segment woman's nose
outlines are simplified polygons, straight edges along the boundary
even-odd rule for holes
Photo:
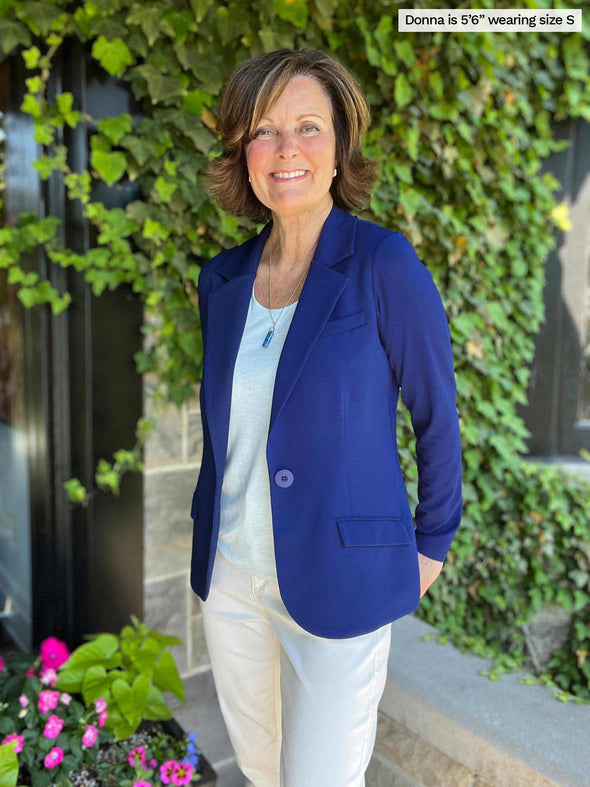
[[[297,149],[298,145],[295,132],[290,132],[286,131],[277,133],[277,142],[276,147],[278,152],[286,152]]]

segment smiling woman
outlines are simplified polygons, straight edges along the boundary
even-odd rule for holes
[[[376,736],[377,708],[385,685],[392,621],[414,610],[440,570],[461,517],[461,455],[450,330],[433,278],[404,236],[350,213],[368,204],[377,166],[362,155],[361,138],[369,123],[369,109],[357,80],[333,57],[318,50],[280,50],[251,59],[237,67],[223,93],[218,117],[224,152],[209,165],[207,188],[224,210],[256,220],[270,219],[258,235],[204,263],[197,283],[205,360],[200,396],[204,438],[203,457],[191,508],[194,524],[190,584],[200,600],[205,636],[220,704],[240,769],[255,787],[323,787],[328,784],[362,787]],[[420,499],[414,528],[396,446],[395,414],[400,390],[416,431]]]

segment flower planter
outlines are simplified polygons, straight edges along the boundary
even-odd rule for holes
[[[71,654],[66,644],[55,638],[44,639],[38,658],[27,652],[3,650],[0,660],[0,781],[2,785],[36,787],[71,785],[75,787],[131,787],[135,783],[145,785],[167,784],[212,786],[216,784],[216,774],[196,743],[197,734],[185,732],[175,719],[161,718],[170,713],[162,698],[162,691],[170,691],[184,702],[184,692],[174,659],[165,649],[180,642],[149,629],[132,614],[133,627],[126,626],[119,637],[109,633],[94,635]],[[85,696],[81,686],[87,676],[102,683],[94,688],[94,695]],[[145,645],[143,660],[130,657]],[[144,711],[153,718],[140,720]],[[138,703],[134,717],[133,702]],[[107,668],[112,678],[109,683]]]

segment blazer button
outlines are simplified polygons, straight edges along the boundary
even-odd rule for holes
[[[281,469],[275,473],[275,481],[277,485],[284,488],[289,487],[293,483],[294,477],[292,472],[288,469]]]

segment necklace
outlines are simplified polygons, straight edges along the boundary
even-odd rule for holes
[[[268,347],[274,335],[276,325],[287,305],[284,306],[275,322],[273,318],[272,311],[270,307],[271,303],[271,281],[270,283],[271,276],[272,262],[269,250],[269,305],[268,309],[271,317],[272,327],[267,333],[262,345],[264,348]],[[307,271],[306,269],[303,274],[299,279],[296,285],[288,299],[289,302]]]

